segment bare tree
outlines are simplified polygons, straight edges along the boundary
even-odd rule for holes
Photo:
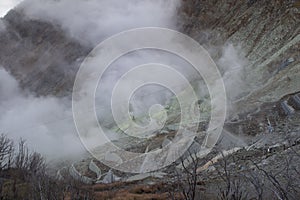
[[[239,174],[236,169],[237,168],[231,169],[229,167],[229,162],[231,158],[233,163],[235,162],[235,161],[233,156],[225,156],[221,150],[222,157],[222,161],[221,159],[218,164],[221,168],[221,170],[217,168],[216,168],[219,175],[219,176],[223,182],[224,183],[219,185],[219,193],[218,195],[219,199],[224,200],[240,200],[247,199],[248,195],[248,193],[245,187],[244,186],[244,182],[243,175]]]
[[[189,158],[189,162],[181,162],[181,170],[176,170],[175,180],[172,185],[173,191],[170,196],[171,199],[177,199],[176,191],[182,194],[180,199],[190,200],[197,199],[201,199],[200,193],[199,180],[203,180],[207,175],[212,176],[218,181],[216,185],[211,185],[211,181],[207,183],[214,188],[219,188],[218,198],[222,200],[241,200],[251,198],[261,200],[267,198],[277,199],[282,200],[299,199],[300,191],[300,180],[299,151],[300,147],[298,143],[292,143],[292,145],[284,148],[278,148],[278,152],[267,153],[269,155],[255,157],[258,150],[253,152],[243,151],[236,153],[237,151],[218,151],[216,148],[211,155],[218,154],[199,168],[199,164],[204,163],[203,159],[198,158],[196,154],[190,154]],[[245,156],[248,152],[251,155]],[[214,167],[208,168],[210,166]]]
[[[1,135],[0,136],[0,171],[7,169],[11,167],[13,154],[14,150],[13,141],[8,138],[7,137],[7,136],[3,134]]]
[[[36,152],[31,152],[27,146],[25,140],[21,139],[18,144],[17,148],[15,148],[12,141],[7,136],[2,134],[0,137],[0,199],[21,199],[44,200],[64,200],[68,196],[74,199],[84,199],[88,200],[92,199],[93,195],[91,191],[83,189],[82,185],[78,184],[72,179],[67,179],[63,181],[58,180],[47,173],[47,165],[42,155]],[[5,188],[3,189],[3,182],[7,182],[10,184],[5,184]]]
[[[274,194],[276,198],[281,200],[298,199],[300,192],[300,178],[297,166],[299,161],[296,157],[295,159],[295,154],[293,154],[293,152],[290,148],[290,152],[285,155],[282,159],[282,165],[278,166],[278,169],[274,170],[268,169],[260,165],[253,161],[252,162],[258,171],[259,170],[263,174],[261,178],[265,177],[267,179],[268,183],[267,188]]]
[[[45,160],[44,159],[41,154],[37,153],[38,152],[34,152],[30,154],[28,164],[28,171],[33,174],[38,175],[43,174],[41,175],[45,174],[46,166]]]
[[[199,168],[200,161],[197,157],[197,154],[192,152],[188,151],[188,155],[187,159],[181,159],[180,166],[179,164],[180,168],[175,169],[175,181],[172,185],[172,191],[169,192],[169,196],[170,198],[175,200],[179,196],[176,194],[180,193],[183,199],[188,200],[201,199],[200,194],[197,189],[198,183],[200,182],[199,179],[199,175],[197,172],[198,166]]]
[[[0,136],[0,179],[1,177],[0,184],[0,194],[2,194],[3,184],[2,175],[3,177],[3,171],[8,169],[11,167],[13,156],[14,150],[13,141],[8,138],[7,137],[7,136],[3,134],[1,135]],[[2,195],[0,195],[1,197],[2,199]]]
[[[182,187],[183,194],[186,200],[194,200],[196,197],[196,192],[198,180],[198,177],[197,170],[199,166],[199,160],[196,153],[191,153],[189,150],[189,157],[190,163],[187,167],[182,159],[181,164],[183,168],[185,176],[185,180],[187,184],[186,186],[188,187]]]
[[[27,171],[29,168],[29,160],[30,158],[29,151],[25,143],[25,140],[21,139],[20,140],[18,145],[18,149],[16,153],[15,160],[15,165],[16,169],[18,169],[22,171]]]
[[[265,183],[264,179],[263,174],[258,171],[250,171],[249,174],[247,174],[245,175],[246,179],[253,187],[256,193],[256,196],[257,200],[263,200],[264,191]]]

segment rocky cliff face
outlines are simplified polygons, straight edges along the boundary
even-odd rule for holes
[[[87,55],[91,48],[82,45],[65,35],[61,28],[53,24],[35,20],[31,20],[21,13],[13,10],[11,10],[4,18],[5,30],[0,33],[0,42],[1,46],[0,55],[0,64],[8,71],[18,79],[22,87],[30,90],[34,92],[38,95],[49,95],[64,96],[70,94],[76,72],[83,58]]]
[[[300,43],[300,10],[298,1],[279,0],[269,1],[264,0],[260,1],[253,0],[245,1],[214,0],[210,1],[202,0],[198,1],[192,0],[184,0],[181,12],[181,22],[182,30],[193,37],[207,48],[217,48],[228,42],[241,46],[249,62],[245,69],[244,78],[248,86],[245,90],[245,95],[234,102],[234,106],[238,112],[246,112],[258,108],[262,103],[271,102],[276,102],[286,95],[300,91],[300,59],[299,55]],[[212,57],[218,57],[218,51],[214,51]]]

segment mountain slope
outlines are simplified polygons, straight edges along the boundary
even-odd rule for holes
[[[0,32],[0,43],[2,48],[0,51],[0,64],[20,81],[22,88],[28,89],[34,92],[38,95],[49,95],[64,96],[70,94],[72,88],[75,75],[83,58],[87,55],[91,48],[82,45],[67,36],[66,35],[59,26],[50,23],[28,19],[23,13],[12,10],[3,18],[6,28],[5,32]]]
[[[261,0],[263,1],[237,1],[221,0],[205,1],[185,0],[183,4],[181,15],[182,30],[193,37],[206,47],[211,48],[211,46],[218,48],[225,43],[231,42],[237,45],[241,45],[246,57],[249,61],[249,65],[244,68],[244,79],[248,86],[244,88],[246,96],[234,102],[235,112],[246,112],[254,109],[266,102],[276,102],[286,95],[300,91],[300,84],[299,80],[300,72],[300,58],[299,54],[300,44],[300,13],[299,4],[292,1],[279,0],[273,1]],[[218,57],[218,52],[211,55]]]

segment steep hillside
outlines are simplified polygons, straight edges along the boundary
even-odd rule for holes
[[[300,10],[298,1],[279,0],[269,1],[265,0],[259,1],[234,1],[224,0],[204,1],[185,0],[183,4],[180,21],[183,31],[191,36],[208,48],[218,48],[225,43],[231,42],[236,45],[240,45],[250,63],[245,67],[244,78],[249,87],[244,89],[246,95],[234,102],[234,106],[239,113],[254,110],[264,102],[276,102],[286,95],[300,91],[300,79],[298,78],[300,74],[300,59],[299,55],[300,43]],[[218,51],[212,51],[213,57],[218,57]]]
[[[19,80],[23,88],[30,90],[38,95],[48,95],[65,96],[71,93],[75,75],[83,58],[87,55],[91,48],[83,46],[74,40],[65,35],[61,28],[57,25],[45,22],[30,19],[23,14],[12,9],[3,19],[6,29],[0,33],[0,42],[1,46],[0,55],[0,65],[4,67]]]

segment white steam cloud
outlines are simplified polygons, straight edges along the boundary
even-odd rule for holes
[[[240,97],[246,90],[247,92],[247,86],[245,80],[245,72],[244,70],[248,63],[248,60],[247,60],[241,47],[239,46],[234,46],[232,43],[224,45],[221,49],[222,49],[222,53],[221,57],[217,61],[217,63],[220,69],[223,73],[223,80],[225,84],[228,99],[233,100]]]
[[[71,109],[66,104],[66,100],[53,97],[41,97],[39,98],[25,92],[20,89],[17,81],[7,72],[2,68],[0,68],[0,118],[0,131],[17,141],[21,138],[26,139],[30,147],[49,157],[63,156],[82,151],[82,147],[76,133],[74,126],[72,123],[72,116]]]
[[[179,5],[180,0],[95,0],[60,0],[56,1],[52,0],[27,0],[20,5],[20,8],[24,11],[26,15],[32,18],[47,21],[61,25],[72,37],[86,44],[90,44],[94,45],[100,42],[104,39],[122,31],[134,28],[143,27],[154,27],[176,28],[176,10]]]
[[[175,28],[176,18],[176,9],[179,5],[179,0],[147,0],[143,1],[135,0],[84,0],[26,0],[17,7],[17,10],[23,12],[27,17],[60,25],[69,36],[86,45],[95,46],[106,38],[121,31],[139,27],[152,26]],[[76,132],[72,116],[70,98],[61,99],[54,97],[38,97],[20,89],[16,80],[2,68],[0,71],[0,131],[7,134],[12,138],[16,140],[22,137],[27,140],[30,147],[43,154],[52,157],[58,157],[73,154],[84,151]],[[109,82],[104,85],[108,86],[122,73],[115,69],[117,71],[111,70],[108,74],[106,79]],[[131,56],[126,59],[128,64],[145,61],[144,56]],[[99,93],[102,99],[109,99],[106,95],[110,87],[106,87],[104,92]],[[97,133],[96,128],[92,124],[87,132]],[[108,114],[104,111],[99,113],[100,118],[104,118]],[[68,66],[64,66],[64,71],[68,71]]]
[[[177,9],[180,5],[180,0],[64,0],[26,0],[19,5],[18,10],[22,11],[30,18],[59,24],[68,35],[85,45],[95,46],[100,42],[116,33],[133,28],[152,26],[176,29]],[[78,137],[74,126],[70,104],[70,99],[66,98],[62,99],[53,97],[36,97],[20,89],[16,80],[0,67],[0,130],[16,140],[21,137],[27,140],[31,147],[40,152],[51,157],[57,157],[82,152],[83,148]],[[96,104],[102,108],[98,110],[98,117],[103,120],[107,119],[111,122],[108,108],[110,101],[111,91],[118,78],[134,66],[151,62],[161,63],[172,66],[183,74],[190,80],[198,79],[194,72],[187,63],[173,55],[150,51],[146,51],[128,55],[115,62],[105,76],[97,93]],[[228,44],[223,49],[222,54],[217,63],[222,69],[228,95],[235,97],[241,94],[243,71],[246,61],[240,53],[240,49]],[[138,115],[144,113],[154,102],[161,103],[166,102],[171,95],[170,93],[154,95],[155,91],[162,89],[154,87],[137,95],[133,104],[133,110]],[[88,125],[88,136],[97,133],[95,125]],[[2,26],[0,20],[0,32]],[[177,85],[176,79],[173,85]]]
[[[10,9],[14,8],[17,4],[21,2],[23,0],[1,0],[0,3],[0,17],[3,17]]]

